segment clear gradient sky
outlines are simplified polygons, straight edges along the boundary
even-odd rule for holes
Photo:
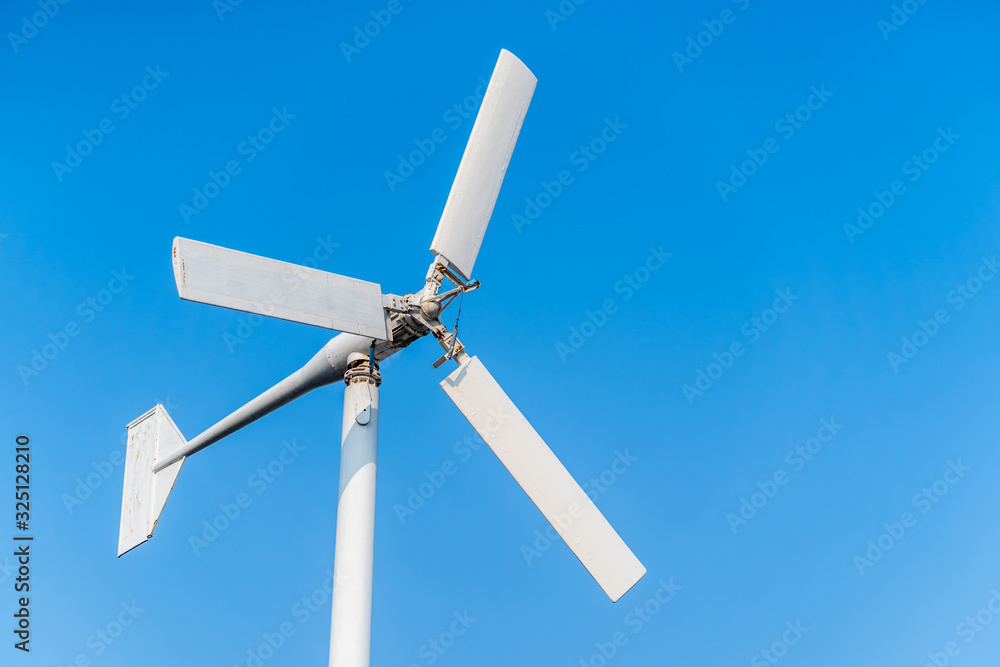
[[[436,384],[450,371],[430,366],[441,352],[433,340],[420,341],[383,367],[372,665],[559,665],[994,666],[1000,654],[999,373],[1000,147],[996,3],[983,0],[825,3],[709,2],[259,2],[100,3],[15,0],[0,7],[3,141],[0,163],[0,371],[0,498],[0,664],[41,666],[326,665],[331,607],[323,588],[333,563],[342,387],[320,389],[188,460],[152,541],[116,559],[125,425],[160,401],[190,438],[306,362],[332,333],[179,300],[174,287],[169,248],[178,235],[380,283],[398,295],[420,289],[430,255],[427,251],[497,54],[506,47],[530,67],[539,80],[475,270],[484,287],[463,300],[462,341],[476,353],[649,569],[646,578],[614,605],[562,543],[548,543],[542,517]],[[14,445],[21,432],[31,437],[31,653],[14,650]],[[232,521],[218,518],[242,493],[251,501]]]

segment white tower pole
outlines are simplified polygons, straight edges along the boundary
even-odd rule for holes
[[[329,667],[370,667],[375,502],[380,375],[376,368],[371,368],[368,355],[353,353],[345,377],[346,386],[344,404],[339,496],[337,516],[330,657]]]

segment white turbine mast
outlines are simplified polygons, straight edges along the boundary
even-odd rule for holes
[[[375,488],[379,410],[379,362],[431,333],[446,351],[433,367],[453,359],[459,366],[439,384],[613,602],[618,600],[647,572],[643,566],[486,369],[440,320],[441,313],[457,296],[480,287],[472,271],[537,80],[518,58],[502,49],[430,248],[434,256],[421,290],[402,296],[382,293],[380,285],[177,237],[173,244],[173,267],[180,298],[253,313],[266,303],[271,317],[342,331],[300,369],[188,442],[160,404],[129,425],[118,553],[122,555],[150,538],[186,458],[315,388],[340,381],[346,382],[336,531],[330,665],[334,667],[369,667],[370,661]],[[442,292],[445,279],[455,287]]]

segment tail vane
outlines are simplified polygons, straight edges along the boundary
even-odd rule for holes
[[[155,407],[128,425],[128,435],[118,552],[119,557],[152,537],[153,532],[185,460],[181,459],[155,474],[153,468],[157,459],[176,451],[186,444],[186,440],[160,403]]]

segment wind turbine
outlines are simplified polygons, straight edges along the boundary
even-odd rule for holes
[[[191,440],[186,440],[160,404],[129,424],[118,552],[119,557],[150,538],[186,458],[315,388],[343,380],[345,387],[336,535],[330,665],[337,667],[369,667],[370,657],[376,463],[379,410],[380,362],[428,334],[435,336],[445,352],[434,364],[435,369],[451,359],[459,366],[439,384],[614,603],[647,571],[478,359],[470,356],[454,332],[441,323],[440,314],[457,297],[480,286],[471,274],[537,80],[518,58],[502,49],[430,248],[434,256],[420,291],[402,296],[382,293],[380,285],[177,237],[173,244],[173,268],[180,298],[341,331],[300,369]],[[454,287],[442,291],[445,279]]]

